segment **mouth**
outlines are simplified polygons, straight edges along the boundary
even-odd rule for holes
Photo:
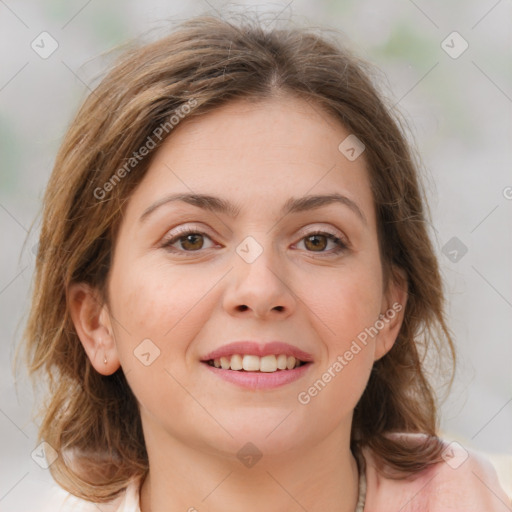
[[[311,362],[301,360],[293,356],[284,354],[274,354],[266,355],[261,357],[256,355],[248,354],[232,354],[234,355],[210,359],[203,362],[216,368],[238,372],[268,373],[283,372],[290,371],[310,363]]]
[[[306,375],[313,363],[313,356],[293,345],[279,341],[273,341],[266,343],[251,341],[236,341],[227,344],[203,356],[200,360],[203,365],[215,378],[219,378],[231,384],[250,390],[271,390],[289,384],[302,378]]]

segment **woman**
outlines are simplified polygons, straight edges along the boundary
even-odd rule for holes
[[[450,365],[455,352],[446,322],[440,272],[427,230],[426,210],[416,164],[399,123],[371,83],[370,68],[348,50],[305,29],[264,30],[256,21],[236,24],[212,17],[198,17],[185,22],[167,37],[126,52],[81,107],[62,144],[46,191],[32,307],[26,333],[30,371],[45,370],[50,376],[50,400],[39,432],[52,456],[51,473],[63,490],[55,497],[64,510],[166,511],[171,510],[317,511],[502,510],[509,502],[491,465],[475,453],[439,438],[436,402],[422,359],[429,346]]]

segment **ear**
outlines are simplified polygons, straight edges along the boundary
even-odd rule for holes
[[[379,359],[389,352],[394,345],[403,322],[408,294],[408,286],[407,275],[403,269],[395,267],[392,270],[387,291],[383,296],[381,307],[381,313],[379,318],[384,326],[380,329],[376,339],[375,354],[374,361]]]
[[[111,321],[107,305],[102,303],[99,293],[87,283],[74,283],[69,286],[67,299],[71,317],[80,340],[91,363],[98,373],[105,375],[112,375],[120,366]]]

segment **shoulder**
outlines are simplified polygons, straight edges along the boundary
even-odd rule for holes
[[[103,512],[140,512],[139,505],[137,480],[131,480],[125,490],[117,497],[113,500],[107,503],[96,503],[79,498],[66,491],[56,484],[53,485],[44,496],[44,502],[39,510],[42,512],[98,512],[99,509]]]
[[[496,471],[489,460],[475,450],[467,448],[458,443],[442,440],[445,447],[442,454],[443,460],[410,477],[399,479],[385,477],[377,469],[373,453],[367,447],[363,449],[366,464],[367,494],[365,512],[388,512],[399,510],[403,512],[504,512],[512,509],[510,499],[500,485]],[[399,434],[400,438],[409,443],[421,442],[426,436],[422,434]]]

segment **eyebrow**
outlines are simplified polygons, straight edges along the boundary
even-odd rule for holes
[[[186,203],[208,211],[225,214],[235,219],[240,212],[240,207],[226,199],[206,194],[178,193],[166,196],[160,199],[147,208],[140,217],[139,221],[143,222],[148,218],[150,214],[163,205],[178,201]],[[346,206],[360,218],[367,225],[367,220],[361,209],[354,201],[347,197],[338,193],[323,195],[310,195],[297,198],[289,198],[284,204],[280,212],[283,216],[288,214],[314,210],[328,205],[337,203]]]

